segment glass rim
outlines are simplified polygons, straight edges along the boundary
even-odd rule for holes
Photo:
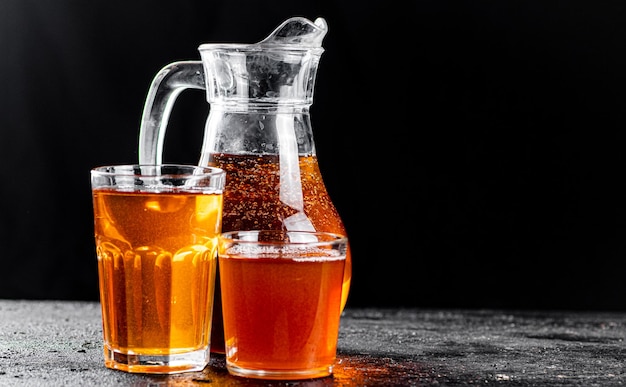
[[[278,43],[268,43],[262,44],[258,43],[254,44],[238,43],[221,43],[203,43],[199,45],[197,49],[201,52],[210,51],[223,51],[230,52],[234,54],[239,54],[244,53],[255,54],[259,53],[264,54],[269,52],[292,53],[304,54],[307,53],[320,56],[326,50],[322,47],[304,46],[305,47]]]
[[[338,233],[321,231],[293,230],[280,230],[262,229],[260,230],[233,230],[220,233],[219,238],[228,241],[229,243],[246,244],[271,245],[306,245],[310,246],[347,243],[348,239],[347,235]],[[313,239],[293,240],[289,239],[275,240],[258,239],[258,235],[262,233],[271,235],[294,236],[313,236],[322,237],[322,239],[312,240]],[[246,235],[250,238],[245,238]]]
[[[190,164],[171,163],[155,164],[143,164],[137,163],[135,164],[116,164],[102,165],[91,168],[91,175],[108,176],[131,176],[154,177],[166,177],[170,176],[175,177],[183,175],[202,176],[214,176],[225,175],[226,173],[222,168],[211,166],[202,166]],[[179,172],[169,171],[163,171],[163,168],[175,168],[180,170]]]

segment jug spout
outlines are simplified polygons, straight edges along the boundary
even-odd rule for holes
[[[312,104],[314,84],[319,61],[323,52],[322,41],[328,31],[328,27],[324,18],[318,18],[314,22],[302,17],[293,17],[285,21],[263,40],[254,44],[200,44],[199,49],[206,74],[207,92],[207,101],[211,104],[220,104],[224,106],[246,107],[251,105],[278,106],[307,106]]]
[[[294,17],[286,20],[280,25],[267,37],[257,44],[264,46],[298,46],[305,49],[318,48],[322,46],[322,41],[328,31],[328,27],[324,18],[319,17],[314,22],[302,17]]]

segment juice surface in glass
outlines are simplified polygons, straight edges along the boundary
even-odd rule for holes
[[[295,171],[299,176],[287,178],[280,176],[286,172],[279,157],[275,155],[240,155],[217,153],[211,156],[211,165],[224,169],[227,175],[224,197],[224,205],[222,231],[263,229],[286,230],[311,230],[346,234],[346,229],[324,185],[316,156],[298,156],[299,171]],[[213,319],[212,340],[212,352],[223,352],[224,337],[220,309],[216,307]],[[345,307],[350,287],[352,272],[351,254],[349,246],[344,266],[341,308]],[[218,285],[216,292],[216,306],[221,303]]]
[[[329,257],[300,259],[284,258],[248,258],[241,256],[219,254],[219,259],[226,344],[226,359],[229,370],[244,377],[249,370],[263,370],[259,374],[268,379],[296,379],[326,376],[330,374],[335,360],[341,310],[341,295],[345,260]]]
[[[148,356],[171,355],[174,360],[176,355],[194,351],[208,351],[216,264],[217,237],[220,231],[222,194],[203,194],[181,191],[172,193],[124,192],[106,189],[94,189],[93,194],[96,244],[102,309],[106,367],[135,372],[159,372],[170,373],[176,370],[176,361],[160,370],[152,366],[145,368],[141,365],[125,365],[114,360],[136,355]]]

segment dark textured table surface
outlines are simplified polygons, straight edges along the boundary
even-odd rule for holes
[[[252,380],[229,376],[225,368],[223,356],[214,356],[210,364],[204,371],[169,376],[132,374],[106,369],[103,364],[99,303],[79,302],[0,300],[0,386],[188,386],[353,386],[456,386],[460,385],[537,386],[626,386],[626,312],[542,312],[490,310],[358,309],[347,308],[342,317],[338,348],[338,362],[333,376],[320,379],[291,382]]]

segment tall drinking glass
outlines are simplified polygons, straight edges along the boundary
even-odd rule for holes
[[[218,168],[178,165],[118,165],[97,167],[91,170],[91,182],[93,197],[95,240],[98,263],[100,298],[102,311],[105,367],[131,372],[172,374],[180,372],[201,370],[209,363],[211,322],[216,272],[217,238],[221,230],[223,191],[225,183],[225,172]]]

